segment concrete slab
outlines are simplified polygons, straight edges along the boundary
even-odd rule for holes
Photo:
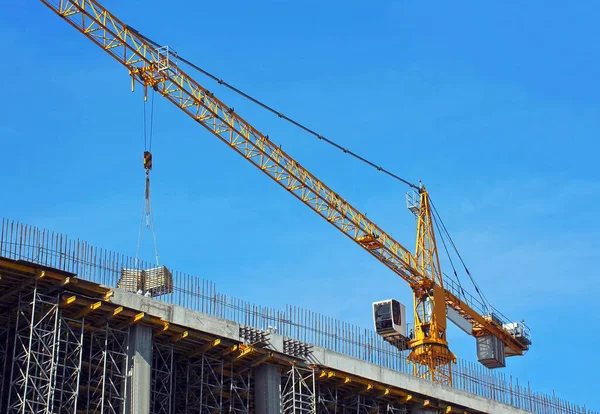
[[[442,401],[451,405],[458,405],[484,413],[503,414],[522,414],[528,412],[517,408],[456,389],[424,380],[411,375],[386,368],[319,347],[312,347],[312,354],[308,363],[317,364],[336,371],[341,371],[356,376],[402,389],[410,393],[425,395],[429,398]],[[239,334],[240,323],[227,320],[149,298],[116,289],[111,301],[119,305],[148,313],[162,318],[172,323],[184,326],[211,334],[237,341],[241,341]],[[276,351],[283,352],[283,337],[272,333],[270,337],[270,347]]]

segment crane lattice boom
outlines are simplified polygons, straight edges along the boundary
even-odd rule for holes
[[[527,350],[527,346],[517,340],[498,323],[482,315],[449,290],[443,288],[443,279],[422,273],[418,261],[408,250],[283,151],[268,138],[221,101],[177,66],[176,57],[166,48],[157,48],[113,15],[95,0],[60,0],[57,5],[47,0],[41,1],[126,67],[132,79],[132,88],[135,81],[158,92],[287,190],[407,282],[414,291],[433,284],[442,289],[444,303],[473,324],[473,334],[477,336],[486,333],[496,335],[517,356]]]

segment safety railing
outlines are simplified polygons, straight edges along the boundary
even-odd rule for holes
[[[381,338],[372,330],[322,315],[306,309],[288,305],[282,311],[259,305],[218,292],[214,282],[172,270],[174,281],[174,292],[156,299],[261,329],[271,331],[290,338],[318,346],[387,368],[410,374],[414,373],[414,365],[406,360],[406,356]],[[153,267],[150,263],[135,260],[128,256],[92,246],[84,241],[2,218],[0,229],[0,256],[16,260],[23,260],[74,273],[80,278],[109,286],[116,286],[122,268],[142,270]],[[531,391],[530,384],[496,371],[492,371],[479,364],[459,359],[452,367],[452,387],[522,409],[545,414],[599,414],[582,406],[575,405],[555,396]],[[459,292],[458,286],[449,285]]]
[[[455,279],[446,274],[443,274],[443,278],[444,288],[458,298],[482,315],[493,315],[494,319],[498,321],[502,325],[516,321],[510,319],[494,307],[477,298],[464,289],[460,283]],[[522,321],[518,322],[522,329],[524,336],[531,340],[530,328]]]

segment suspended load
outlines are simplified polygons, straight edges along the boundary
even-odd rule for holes
[[[117,287],[132,293],[137,293],[152,297],[155,297],[171,293],[173,292],[173,280],[172,273],[164,266],[142,270],[122,268],[121,273],[121,277],[117,283]]]
[[[144,128],[145,148],[143,154],[143,165],[145,172],[145,184],[142,217],[138,239],[135,263],[137,267],[142,234],[143,223],[145,220],[146,228],[151,230],[153,238],[156,263],[156,267],[142,270],[122,268],[121,273],[121,277],[117,283],[117,287],[133,293],[142,294],[149,297],[155,297],[171,293],[173,292],[173,280],[172,273],[164,266],[159,266],[159,259],[154,225],[154,221],[150,191],[150,172],[153,166],[153,160],[151,151],[150,151],[152,143],[153,99],[152,100],[152,111],[150,121],[150,126],[149,147],[146,146],[146,130],[145,109],[146,96],[144,96]]]

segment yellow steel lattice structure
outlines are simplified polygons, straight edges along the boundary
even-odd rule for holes
[[[410,352],[409,359],[415,362],[415,375],[425,378],[429,378],[437,382],[446,382],[451,383],[452,379],[451,365],[456,359],[449,349],[446,337],[446,310],[442,276],[436,244],[428,193],[423,187],[420,192],[419,207],[417,217],[417,237],[415,253],[417,265],[424,278],[418,287],[413,287],[414,305],[414,339],[409,342]]]
[[[528,349],[500,325],[486,318],[443,287],[431,221],[427,192],[422,189],[418,229],[416,257],[360,212],[299,164],[264,135],[177,66],[176,56],[172,55],[167,48],[156,48],[94,0],[59,0],[57,4],[47,0],[40,0],[46,5],[126,67],[133,82],[152,88],[174,104],[351,239],[407,282],[415,293],[415,338],[411,343],[411,359],[424,365],[426,369],[416,374],[440,382],[451,382],[451,363],[454,357],[448,349],[445,333],[446,327],[445,306],[451,307],[472,324],[474,335],[492,334],[501,339],[514,355],[521,355]],[[426,321],[421,317],[426,301],[433,301],[434,312],[433,321]]]

